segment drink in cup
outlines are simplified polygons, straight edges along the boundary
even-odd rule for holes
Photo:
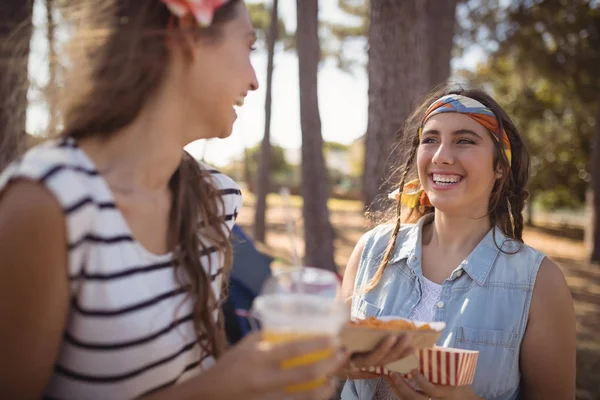
[[[336,300],[336,291],[339,284],[336,276],[332,272],[305,267],[296,268],[292,267],[287,270],[274,275],[273,279],[264,286],[262,294],[255,299],[253,306],[253,313],[261,322],[263,340],[270,343],[275,344],[321,336],[337,336],[343,324],[347,322],[349,317],[349,311],[341,301]],[[283,362],[281,367],[285,369],[308,365],[332,356],[335,350],[331,348],[307,354]],[[285,389],[290,393],[311,390],[326,384],[327,377],[321,377],[313,381],[291,386]]]

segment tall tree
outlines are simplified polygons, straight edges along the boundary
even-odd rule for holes
[[[33,0],[5,0],[0,3],[0,151],[0,170],[4,168],[13,158],[19,154],[26,142],[26,117],[28,81],[28,63],[30,43],[32,32],[32,22]]]
[[[450,62],[454,41],[454,37],[456,22],[455,14],[458,0],[447,0],[441,1],[431,0],[427,0],[427,9],[429,44],[429,84],[431,87],[446,83],[450,75]]]
[[[435,86],[446,83],[450,74],[450,64],[456,20],[455,15],[458,0],[408,0],[404,1],[383,0],[371,2],[371,20],[369,28],[369,58],[368,65],[369,87],[369,103],[368,122],[365,149],[363,184],[364,205],[374,212],[383,210],[385,203],[386,194],[396,182],[390,181],[388,174],[403,155],[402,149],[395,147],[402,135],[403,125],[418,100]]]
[[[56,4],[55,0],[46,0],[46,33],[48,45],[48,56],[49,64],[48,68],[49,74],[47,87],[45,89],[47,94],[48,120],[48,132],[53,132],[57,127],[57,104],[53,97],[57,88],[58,79],[57,72],[58,59],[56,37],[56,25],[54,15]]]
[[[596,263],[600,263],[600,95],[598,101],[598,108],[595,121],[596,127],[595,125],[594,145],[591,165],[592,177],[592,185],[593,195],[592,199],[593,209],[592,232],[592,252],[590,256],[590,260]]]
[[[600,76],[597,72],[600,64],[600,9],[596,0],[573,0],[568,2],[559,0],[523,0],[513,1],[508,8],[496,7],[498,0],[485,0],[476,13],[469,16],[473,21],[472,37],[481,36],[482,30],[496,41],[497,49],[494,54],[498,56],[507,56],[515,60],[519,68],[530,68],[550,82],[554,93],[563,93],[564,102],[576,101],[580,104],[576,114],[580,114],[581,128],[563,133],[567,138],[586,146],[585,136],[589,128],[600,119]],[[594,147],[588,170],[591,175],[591,188],[593,192],[594,221],[592,225],[593,247],[590,259],[594,262],[600,262],[600,172],[598,168],[600,152],[600,127],[596,126],[592,145],[587,144],[587,149]],[[579,180],[586,180],[588,174],[584,170]]]
[[[321,131],[321,123],[318,105],[317,84],[317,75],[320,56],[318,9],[318,0],[297,0],[297,23],[296,40],[299,65],[300,113],[302,136],[302,165],[301,169],[302,183],[305,249],[305,264],[336,271],[333,251],[333,230],[329,220],[329,211],[327,207],[328,194],[327,173],[322,150],[323,142]]]
[[[271,22],[273,7],[269,7],[265,1],[252,3],[247,4],[252,26],[255,28],[257,35],[257,43],[263,44],[269,48],[268,39],[270,30],[274,29]],[[295,48],[295,36],[288,33],[283,20],[278,17],[277,34],[276,43],[281,43],[286,50]],[[251,172],[250,168],[252,163],[248,158],[249,152],[244,149],[244,155],[245,159],[244,166],[244,175],[243,180],[247,183],[248,187],[251,192],[257,192],[256,186],[257,176]]]
[[[266,223],[265,225],[267,203],[266,205],[266,199],[270,188],[269,169],[271,149],[270,136],[271,121],[272,101],[272,81],[274,66],[274,61],[275,45],[277,41],[279,20],[278,15],[278,0],[272,0],[271,17],[269,30],[267,34],[267,70],[265,100],[265,112],[264,135],[262,141],[259,161],[254,224],[254,239],[264,243],[265,239]]]
[[[589,123],[589,115],[593,114],[594,108],[582,103],[577,97],[531,67],[518,66],[514,57],[494,55],[472,71],[460,71],[461,78],[477,87],[485,87],[503,107],[514,122],[525,139],[531,158],[530,178],[528,184],[530,199],[535,198],[540,206],[547,208],[573,208],[581,206],[585,198],[588,185],[586,181],[588,165],[590,159],[593,128]],[[530,205],[527,209],[528,224],[533,220],[532,207]]]

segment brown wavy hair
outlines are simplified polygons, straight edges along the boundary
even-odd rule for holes
[[[61,136],[81,139],[93,136],[108,137],[133,122],[149,99],[154,95],[164,77],[168,64],[167,40],[178,35],[191,34],[195,40],[219,41],[223,23],[235,18],[237,5],[241,0],[230,1],[216,10],[212,26],[205,28],[198,27],[188,32],[177,29],[169,29],[176,20],[160,0],[84,0],[77,5],[69,4],[64,14],[77,30],[68,51],[70,67],[63,86],[53,100],[60,104],[62,129],[57,133]],[[214,273],[223,267],[223,298],[232,262],[232,249],[223,214],[223,200],[208,171],[201,168],[191,155],[182,150],[181,163],[168,184],[173,194],[173,203],[170,211],[169,246],[174,252],[176,277],[185,285],[194,305],[194,320],[198,341],[204,353],[219,357],[226,346],[220,303],[212,290],[210,272]],[[209,254],[215,247],[219,252],[223,264],[203,266],[201,260],[202,254]],[[213,317],[216,311],[220,314],[217,322]]]
[[[495,182],[490,197],[487,215],[492,226],[497,226],[508,238],[523,244],[523,211],[528,195],[526,187],[529,176],[530,162],[529,153],[516,126],[499,104],[483,90],[446,87],[440,87],[431,92],[414,111],[406,122],[401,140],[397,147],[404,152],[404,164],[393,168],[390,180],[402,190],[406,182],[418,178],[416,156],[420,141],[418,130],[427,109],[433,102],[444,95],[457,94],[477,100],[492,110],[498,120],[500,133],[503,128],[507,133],[512,153],[512,162],[510,166],[499,140],[493,140],[495,147],[493,169],[503,171],[502,176]],[[393,254],[399,232],[403,222],[415,222],[418,218],[434,212],[434,207],[418,207],[403,214],[403,206],[397,200],[385,213],[383,218],[395,224],[387,248],[374,276],[363,290],[368,292],[377,286]],[[382,215],[370,217],[381,219]],[[497,133],[489,132],[491,136]]]

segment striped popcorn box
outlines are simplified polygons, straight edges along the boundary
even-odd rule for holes
[[[435,384],[454,386],[472,385],[479,353],[480,352],[453,348],[447,348],[435,347],[435,348],[419,350],[419,368],[422,374],[431,382]]]
[[[472,385],[479,353],[480,352],[453,348],[446,348],[436,347],[429,349],[423,349],[418,351],[418,356],[411,356],[385,366],[371,367],[361,369],[364,371],[376,373],[380,375],[388,375],[392,372],[402,373],[405,378],[410,378],[409,372],[418,368],[425,378],[435,384],[454,386]]]

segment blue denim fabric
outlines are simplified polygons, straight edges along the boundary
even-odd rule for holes
[[[539,266],[545,255],[530,247],[508,239],[498,228],[489,231],[468,257],[454,270],[450,277],[443,282],[441,298],[436,307],[434,321],[444,321],[447,325],[437,344],[444,347],[451,347],[480,351],[473,386],[476,393],[487,400],[519,400],[520,374],[519,363],[520,347],[526,326],[532,294]],[[421,299],[423,275],[421,265],[422,231],[423,225],[432,219],[432,214],[420,219],[416,225],[404,225],[399,233],[393,255],[378,286],[367,294],[361,294],[361,290],[374,275],[385,251],[393,226],[381,225],[369,232],[360,262],[355,284],[355,295],[352,301],[352,318],[359,318],[385,316],[407,317]],[[373,398],[377,385],[381,383],[381,379],[349,381],[345,384],[342,400],[369,400]]]

